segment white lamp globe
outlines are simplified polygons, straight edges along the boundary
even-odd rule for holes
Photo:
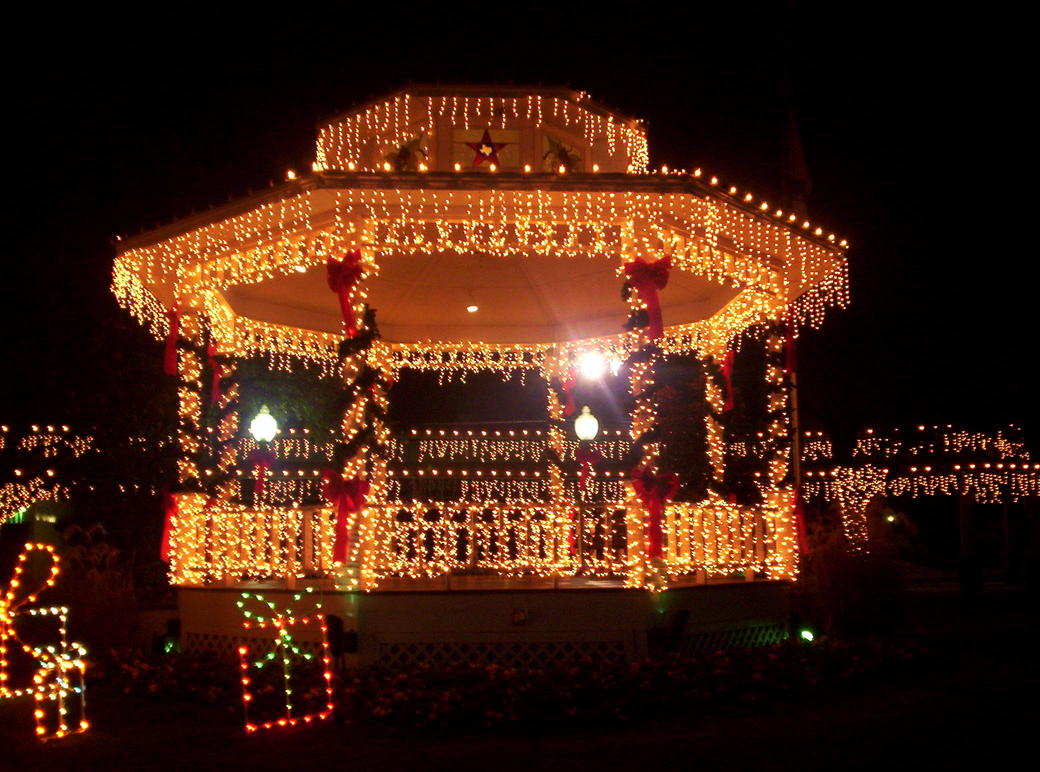
[[[578,368],[584,378],[591,380],[597,380],[603,377],[607,371],[608,363],[605,357],[597,351],[587,351],[580,355],[578,362]]]
[[[260,409],[260,411],[252,420],[249,427],[249,432],[257,442],[268,442],[274,439],[278,431],[278,426],[275,418],[271,415],[267,406],[263,405]]]
[[[582,407],[581,413],[575,420],[574,425],[575,431],[579,440],[586,441],[594,440],[598,433],[599,424],[597,419],[591,412],[590,408],[587,405]]]

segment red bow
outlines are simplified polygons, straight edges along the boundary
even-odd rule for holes
[[[629,282],[636,288],[640,297],[647,306],[649,334],[651,340],[658,340],[663,334],[663,322],[658,295],[658,291],[666,287],[671,267],[671,257],[667,256],[653,263],[649,263],[638,257],[633,261],[625,264],[625,272]]]
[[[579,445],[576,454],[576,459],[579,464],[578,477],[579,477],[578,488],[585,490],[587,477],[591,474],[596,464],[603,460],[603,456],[596,450]]]
[[[792,375],[796,373],[796,347],[794,335],[794,328],[793,319],[789,313],[785,328],[785,374]]]
[[[647,543],[647,557],[652,558],[660,558],[663,554],[663,533],[661,524],[664,504],[674,496],[679,486],[678,476],[674,474],[656,474],[648,468],[637,468],[632,471],[631,479],[633,487],[643,505],[647,508],[649,516]]]
[[[331,257],[327,261],[327,280],[329,288],[338,295],[344,322],[346,326],[347,337],[355,337],[358,332],[353,310],[351,306],[351,298],[354,288],[360,279],[363,271],[361,264],[362,258],[360,251],[355,250],[347,253],[341,261]]]
[[[259,449],[250,454],[249,459],[253,466],[255,479],[254,486],[254,499],[258,499],[263,495],[266,474],[270,469],[275,459],[274,455],[270,450],[264,449]]]
[[[168,332],[165,343],[164,364],[164,372],[168,375],[177,375],[177,352],[176,348],[179,336],[179,314],[174,308],[166,311],[168,326]]]
[[[565,377],[561,379],[561,386],[565,395],[564,416],[571,416],[576,410],[576,408],[573,395],[571,391],[576,384],[576,379],[572,371]]]
[[[794,491],[794,497],[793,514],[795,522],[800,554],[808,555],[810,551],[810,546],[807,537],[804,504],[800,489],[797,485]]]
[[[207,346],[207,360],[212,372],[211,389],[211,403],[215,404],[218,400],[220,396],[220,387],[219,383],[222,376],[222,370],[220,364],[216,361],[217,349],[212,343]]]
[[[726,397],[723,412],[731,411],[734,406],[732,383],[732,376],[734,364],[734,354],[732,350],[728,350],[724,356],[721,369],[725,380],[726,388]]]
[[[324,483],[323,492],[329,502],[336,506],[335,535],[333,549],[333,562],[345,562],[348,553],[349,541],[348,521],[350,515],[360,510],[370,490],[370,485],[368,481],[356,476],[348,480],[330,469],[325,469],[322,474]]]
[[[176,497],[167,491],[164,491],[162,495],[163,499],[164,519],[164,523],[160,549],[160,560],[169,564],[170,539],[173,525],[172,521],[178,514],[178,505]]]

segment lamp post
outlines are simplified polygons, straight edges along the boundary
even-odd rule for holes
[[[574,422],[575,433],[580,441],[591,441],[595,439],[598,433],[599,426],[597,418],[591,412],[590,407],[586,405],[582,407],[581,412]]]
[[[574,422],[575,432],[580,442],[590,442],[596,438],[599,428],[598,420],[586,404]],[[584,507],[577,506],[578,517],[577,530],[577,546],[579,558],[579,573],[584,567],[584,529],[583,525],[584,517]]]
[[[257,442],[269,442],[274,439],[278,431],[278,424],[274,417],[271,415],[267,406],[262,405],[258,414],[252,420],[249,427],[249,432]]]

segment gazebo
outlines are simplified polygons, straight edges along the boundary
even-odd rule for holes
[[[628,608],[648,608],[659,591],[719,587],[776,597],[776,586],[796,577],[798,552],[788,349],[801,324],[820,324],[825,308],[847,302],[846,243],[814,224],[699,170],[649,170],[645,127],[578,92],[561,88],[411,86],[331,119],[320,127],[313,167],[263,191],[117,243],[112,289],[121,304],[166,345],[166,370],[179,379],[178,486],[167,510],[166,552],[172,581],[181,587],[182,627],[201,646],[227,632],[227,588],[319,586],[329,614],[342,614],[365,642],[364,609],[395,608],[413,620],[409,629],[386,632],[392,612],[368,614],[381,646],[394,637],[429,641],[416,618],[459,613],[472,641],[474,619],[496,606],[529,609],[530,593],[555,588],[553,620],[590,603],[592,589]],[[479,372],[522,376],[545,386],[545,419],[539,426],[391,427],[386,420],[396,381],[412,369],[458,380]],[[240,414],[239,363],[261,359],[274,369],[312,368],[343,389],[342,421],[330,433],[257,440],[247,434],[253,416]],[[700,372],[706,485],[693,496],[669,453],[660,417],[662,373],[677,361]],[[740,496],[730,490],[741,439],[726,426],[734,401],[734,352],[757,348],[762,358],[761,411],[765,418]],[[614,379],[628,390],[628,421],[600,432],[573,428],[584,407],[574,400],[585,378]],[[304,444],[319,463],[279,467]],[[530,614],[508,613],[514,638]],[[474,608],[465,591],[480,591],[489,605]],[[451,637],[450,622],[433,636]]]

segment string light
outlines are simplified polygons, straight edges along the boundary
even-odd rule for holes
[[[85,649],[79,644],[67,642],[68,608],[61,606],[22,608],[35,603],[40,593],[54,586],[60,573],[60,561],[53,546],[46,543],[26,543],[16,562],[14,572],[6,590],[0,598],[0,701],[32,695],[34,703],[35,734],[41,741],[86,731],[90,727],[85,715]],[[38,645],[29,643],[20,638],[16,630],[17,621],[24,617],[54,618],[58,623],[57,642]],[[31,657],[36,667],[31,685],[22,687],[11,685],[10,658],[13,649]],[[40,553],[50,560],[48,577],[33,589],[27,591],[23,586],[26,564],[33,553]],[[70,709],[74,704],[79,718],[70,718]],[[48,713],[53,714],[49,725]]]

